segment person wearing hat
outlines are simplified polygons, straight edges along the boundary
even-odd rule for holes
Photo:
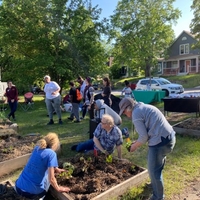
[[[148,143],[148,170],[151,181],[152,188],[153,190],[153,194],[150,200],[164,200],[164,189],[162,173],[165,164],[166,156],[168,153],[172,152],[176,142],[175,132],[162,113],[159,109],[151,105],[142,103],[143,102],[137,102],[131,98],[127,97],[121,100],[119,104],[120,110],[120,115],[124,114],[131,119],[136,131],[138,134],[138,139],[131,144],[130,152],[134,151],[143,144]]]
[[[55,81],[51,81],[51,80],[50,76],[46,75],[44,78],[45,84],[44,88],[45,96],[45,101],[48,113],[50,120],[47,124],[47,125],[51,125],[54,124],[53,117],[53,112],[55,111],[57,115],[59,120],[59,124],[61,124],[63,123],[61,117],[61,107],[60,109],[61,102],[60,87]]]

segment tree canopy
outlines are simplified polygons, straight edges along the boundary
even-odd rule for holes
[[[61,87],[65,86],[68,80],[76,79],[77,75],[88,76],[86,75],[95,76],[101,72],[106,70],[106,54],[101,42],[101,34],[107,31],[107,20],[99,21],[101,11],[97,6],[92,7],[90,0],[24,0],[5,0],[1,2],[0,11],[0,59],[2,75],[2,80],[13,79],[20,85],[28,85],[37,80],[42,80],[45,74],[49,74]]]
[[[197,39],[197,43],[194,46],[195,49],[200,49],[200,1],[196,0],[193,0],[193,4],[192,4],[191,8],[193,11],[194,18],[192,20],[190,24],[191,32],[195,37]]]
[[[156,65],[157,59],[166,55],[167,48],[171,43],[174,38],[174,33],[172,29],[172,23],[175,23],[179,17],[181,13],[178,9],[173,8],[173,4],[174,0],[120,0],[114,13],[111,17],[111,21],[113,28],[111,32],[111,38],[116,38],[115,48],[113,52],[115,57],[115,63],[128,66],[133,69],[138,70],[139,68],[144,70],[146,76],[151,76],[151,68]]]

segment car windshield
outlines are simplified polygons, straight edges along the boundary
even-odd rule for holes
[[[156,80],[158,81],[160,85],[171,84],[171,82],[165,79],[160,79]]]

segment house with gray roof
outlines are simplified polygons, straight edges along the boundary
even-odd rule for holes
[[[189,74],[200,73],[200,49],[194,49],[193,50],[192,45],[196,43],[197,41],[194,36],[190,33],[186,31],[183,31],[176,39],[172,44],[169,49],[168,54],[168,58],[166,59],[161,59],[158,61],[159,65],[159,74],[162,75],[168,76],[173,75],[184,75]]]

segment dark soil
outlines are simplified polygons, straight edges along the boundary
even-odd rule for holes
[[[35,145],[35,144],[41,137],[37,135],[29,136],[25,136],[23,137],[17,134],[7,134],[5,135],[1,135],[0,138],[0,162],[18,157],[26,154],[31,153]]]
[[[126,180],[145,170],[135,165],[127,160],[123,161],[121,160],[113,159],[112,163],[106,162],[106,155],[99,155],[97,159],[91,153],[90,155],[78,156],[66,161],[70,163],[74,166],[74,170],[71,178],[68,177],[57,175],[57,179],[59,184],[69,187],[71,190],[69,194],[75,200],[88,200],[93,198],[103,192],[106,191],[112,187],[117,185],[122,182]]]
[[[200,130],[200,118],[192,118],[188,119],[176,125],[176,127],[183,128],[187,129]]]

